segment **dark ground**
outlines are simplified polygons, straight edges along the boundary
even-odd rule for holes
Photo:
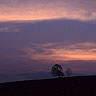
[[[85,77],[81,76],[83,77],[73,77],[52,79],[38,80],[22,81],[17,82],[3,83],[0,84],[0,96],[96,96],[96,76],[83,76]]]

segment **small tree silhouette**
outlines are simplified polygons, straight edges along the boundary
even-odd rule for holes
[[[59,77],[64,76],[63,70],[61,66],[62,65],[56,64],[52,67],[51,72],[54,77],[58,77],[61,78]]]
[[[65,72],[67,76],[70,76],[72,74],[72,70],[69,68],[67,68]]]

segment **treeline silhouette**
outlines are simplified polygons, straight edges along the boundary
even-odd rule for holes
[[[72,75],[72,70],[69,68],[66,69],[66,71],[63,71],[63,69],[61,65],[57,64],[53,65],[55,66],[52,66],[51,72],[54,77],[58,77],[59,78],[65,76],[65,75],[68,76]]]

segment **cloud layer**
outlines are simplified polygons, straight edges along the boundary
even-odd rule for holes
[[[84,21],[92,20],[96,20],[96,1],[94,0],[69,0],[71,1],[67,0],[50,0],[52,1],[48,0],[26,0],[28,1],[22,0],[0,0],[0,21],[13,20],[36,20],[53,19],[63,18],[68,19],[76,19]]]
[[[36,22],[22,22],[0,22],[0,75],[2,79],[0,79],[0,82],[15,80],[31,79],[29,77],[25,77],[30,73],[40,73],[40,77],[42,74],[39,72],[50,72],[51,67],[56,63],[62,64],[61,65],[65,68],[72,68],[74,74],[96,74],[96,24],[91,22],[80,22],[77,20],[44,20],[46,21]],[[23,76],[21,75],[20,76],[17,74],[24,74]]]
[[[33,43],[32,48],[25,48],[25,50],[27,53],[26,57],[31,59],[43,61],[43,60],[46,61],[62,61],[60,62],[64,61],[77,60],[88,60],[86,61],[90,60],[94,60],[92,61],[96,60],[96,43],[90,42],[83,42],[83,43],[67,44],[67,45],[63,43],[56,43],[40,44],[34,45]]]

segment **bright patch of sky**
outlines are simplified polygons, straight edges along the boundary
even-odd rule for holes
[[[96,20],[96,1],[94,0],[0,0],[0,21],[13,20],[37,20],[54,19],[62,18],[67,19],[75,19],[85,21]]]

